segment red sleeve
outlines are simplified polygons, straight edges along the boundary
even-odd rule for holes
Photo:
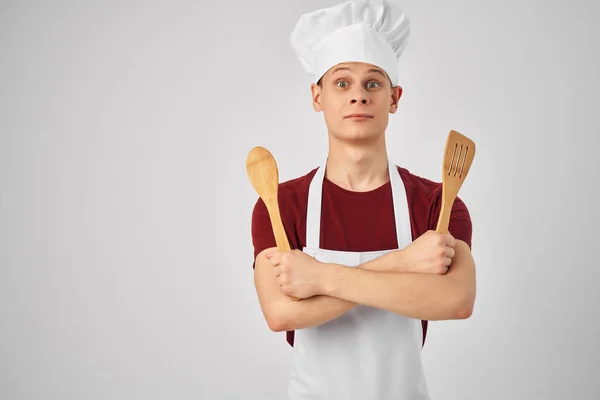
[[[466,242],[471,249],[472,229],[470,214],[466,205],[458,195],[453,204],[448,229],[449,233],[456,239]],[[437,221],[439,217],[441,205],[441,191],[439,197],[438,195],[437,203],[434,208],[430,222],[430,229],[435,230],[437,226]]]
[[[261,198],[258,198],[253,210],[252,217],[251,231],[253,247],[254,247],[254,255],[253,260],[255,260],[257,255],[264,250],[271,247],[276,247],[276,242],[267,208],[264,202]],[[253,270],[255,266],[253,261]]]
[[[464,202],[457,196],[452,208],[448,231],[456,239],[462,240],[468,244],[469,248],[471,248],[472,232],[472,224],[469,212]]]

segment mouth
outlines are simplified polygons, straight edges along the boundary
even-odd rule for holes
[[[369,119],[373,118],[373,116],[368,114],[351,114],[344,117],[347,119],[358,119],[360,120],[365,119]]]

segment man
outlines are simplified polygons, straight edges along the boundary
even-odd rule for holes
[[[430,399],[420,356],[429,320],[465,319],[471,315],[475,298],[475,265],[470,252],[472,229],[469,211],[459,196],[453,205],[448,234],[438,234],[435,230],[441,206],[441,184],[418,176],[388,161],[385,136],[389,115],[397,111],[402,89],[398,84],[397,62],[408,38],[409,22],[402,10],[388,2],[359,0],[347,2],[302,16],[292,34],[292,43],[304,68],[313,75],[312,100],[315,111],[323,113],[328,130],[329,152],[324,164],[305,175],[279,184],[279,202],[283,222],[292,250],[278,253],[266,206],[259,198],[253,211],[252,228],[255,262],[255,284],[261,308],[269,327],[274,331],[287,331],[287,340],[294,349],[288,392],[289,399],[323,399],[415,400]]]

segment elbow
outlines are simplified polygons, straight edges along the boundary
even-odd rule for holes
[[[283,320],[279,318],[275,318],[271,317],[272,318],[267,318],[267,323],[270,330],[274,332],[280,332],[287,331],[287,326],[283,321]]]
[[[456,310],[453,319],[462,320],[470,318],[472,314],[473,310],[473,308],[465,307],[461,307]]]
[[[273,307],[265,314],[265,318],[268,326],[271,331],[276,332],[281,332],[289,330],[289,319],[284,317],[283,313],[279,312],[275,307]]]
[[[456,302],[456,306],[453,309],[453,319],[462,319],[462,320],[470,318],[472,316],[474,307],[474,298],[471,296],[463,296]]]

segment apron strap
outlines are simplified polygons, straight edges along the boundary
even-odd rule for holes
[[[398,244],[398,248],[401,249],[409,245],[412,241],[412,233],[409,212],[407,196],[404,184],[400,174],[400,172],[394,164],[390,162],[389,166],[394,212],[396,232],[396,236]]]
[[[324,174],[326,166],[326,162],[321,166],[319,167],[311,182],[309,187],[307,208],[306,231],[306,247],[316,249],[320,247],[321,208],[322,206],[322,189],[324,181]]]

